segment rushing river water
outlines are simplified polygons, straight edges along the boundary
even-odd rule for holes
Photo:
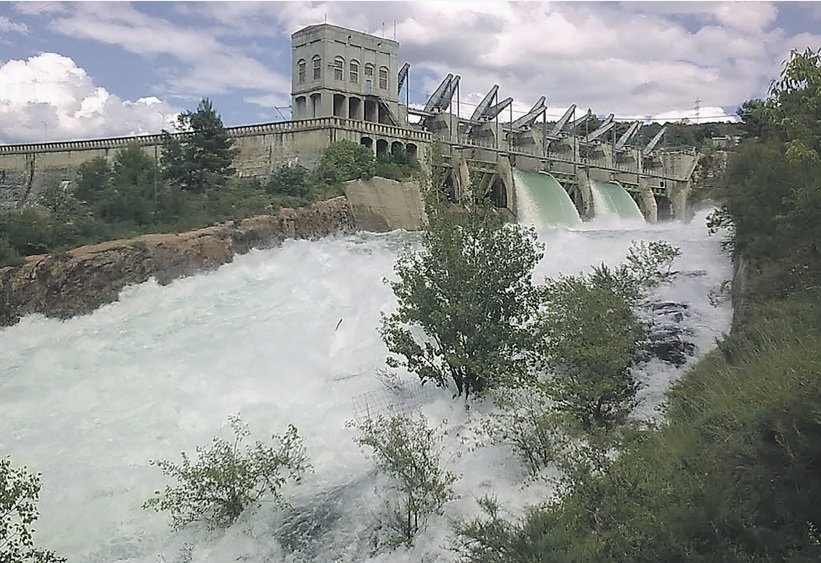
[[[11,455],[15,464],[43,473],[37,541],[76,562],[269,561],[370,561],[395,562],[452,561],[447,545],[450,519],[477,512],[476,497],[492,490],[512,513],[549,492],[545,484],[524,485],[522,467],[505,447],[472,448],[469,429],[489,406],[479,404],[468,411],[446,391],[410,389],[410,405],[415,401],[434,423],[447,418],[448,467],[462,476],[455,487],[461,498],[448,504],[445,516],[434,520],[412,549],[373,553],[371,540],[380,515],[374,489],[379,480],[345,424],[365,401],[377,409],[392,398],[375,376],[387,353],[377,333],[381,313],[391,311],[396,301],[382,279],[390,275],[397,254],[417,239],[409,233],[382,234],[360,234],[315,241],[286,241],[281,247],[242,255],[215,272],[182,279],[164,287],[151,282],[126,289],[119,300],[89,315],[62,322],[34,316],[0,332],[0,456]],[[285,488],[294,508],[279,512],[269,505],[247,512],[226,532],[195,527],[171,533],[165,515],[141,510],[141,503],[167,482],[149,459],[179,459],[179,453],[210,442],[212,435],[230,436],[226,417],[239,412],[257,439],[284,430],[289,422],[299,427],[315,470],[299,485]],[[625,255],[631,240],[666,240],[682,249],[676,282],[658,290],[653,298],[687,305],[682,323],[699,358],[730,325],[730,304],[709,305],[708,292],[730,276],[729,259],[719,251],[719,240],[707,236],[703,212],[693,222],[623,227],[592,222],[573,229],[546,229],[539,233],[547,252],[536,273],[540,276],[579,272],[601,261],[616,265]],[[642,414],[651,414],[668,386],[684,370],[655,360],[643,367]]]

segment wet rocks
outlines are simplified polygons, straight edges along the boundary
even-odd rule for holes
[[[692,331],[684,326],[684,321],[689,313],[689,306],[683,303],[667,302],[651,302],[645,306],[645,314],[649,328],[648,341],[645,347],[645,360],[655,357],[678,367],[686,363],[687,359],[695,353],[695,345],[687,339],[692,335]]]

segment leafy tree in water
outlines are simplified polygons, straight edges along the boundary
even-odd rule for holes
[[[224,127],[221,119],[214,109],[211,100],[205,97],[200,103],[195,112],[187,111],[178,116],[178,127],[184,134],[180,136],[173,136],[167,132],[163,132],[163,149],[162,164],[164,177],[182,189],[194,192],[203,192],[213,188],[224,185],[228,177],[234,174],[233,160],[237,150]]]
[[[143,508],[170,512],[172,528],[177,529],[200,519],[212,527],[226,527],[231,525],[245,509],[259,501],[265,495],[271,495],[276,503],[285,503],[280,490],[288,479],[299,481],[304,473],[310,468],[302,441],[295,427],[290,426],[282,436],[272,436],[273,445],[256,442],[253,446],[242,443],[251,433],[238,417],[229,417],[234,437],[232,441],[214,438],[211,448],[196,447],[198,460],[192,461],[183,451],[181,465],[168,460],[150,461],[168,475],[179,481],[178,486],[169,486],[144,503]]]
[[[0,563],[54,563],[67,561],[52,552],[35,546],[33,540],[34,525],[39,517],[37,505],[40,488],[39,475],[31,474],[24,468],[14,468],[9,458],[1,458],[0,463]]]
[[[413,417],[399,414],[389,416],[381,415],[367,418],[356,426],[362,434],[355,440],[361,445],[372,449],[377,468],[394,478],[392,496],[386,499],[386,525],[396,534],[391,543],[411,545],[415,535],[426,527],[428,519],[435,514],[441,515],[444,504],[456,497],[451,487],[458,477],[442,468],[440,460],[441,453],[436,445],[439,437],[436,429],[429,427],[424,416]]]
[[[381,334],[392,356],[387,359],[391,367],[404,367],[418,376],[423,383],[430,382],[443,387],[451,381],[455,384],[458,395],[476,393],[503,383],[512,384],[526,376],[520,352],[526,341],[525,323],[530,319],[535,307],[532,271],[543,255],[534,230],[517,225],[507,225],[482,197],[464,213],[449,206],[436,178],[426,193],[426,209],[429,225],[423,234],[421,251],[407,253],[399,258],[394,268],[399,280],[389,282],[398,300],[397,310],[383,319]]]
[[[536,357],[552,380],[547,389],[559,409],[576,418],[584,427],[609,429],[623,422],[634,406],[638,383],[629,370],[638,359],[646,333],[633,308],[655,287],[672,279],[671,264],[681,251],[663,242],[655,241],[648,243],[633,243],[624,263],[615,268],[600,264],[589,274],[549,279],[540,290],[542,307],[534,327]]]

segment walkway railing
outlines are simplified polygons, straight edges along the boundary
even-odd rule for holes
[[[428,143],[432,141],[433,136],[430,132],[338,117],[323,117],[296,121],[276,122],[230,127],[226,127],[226,131],[233,137],[242,137],[262,134],[295,132],[322,129],[341,129],[367,133],[377,136]],[[0,145],[0,154],[18,154],[90,150],[99,150],[120,148],[130,143],[136,143],[141,146],[161,145],[163,135],[157,134],[104,138],[53,142]],[[171,133],[175,137],[185,137],[189,133]]]

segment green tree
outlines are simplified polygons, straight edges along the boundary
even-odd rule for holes
[[[437,196],[428,196],[427,213],[430,225],[422,237],[422,250],[401,255],[394,268],[399,280],[388,282],[399,302],[396,311],[383,318],[381,334],[392,356],[387,359],[391,367],[405,367],[423,381],[445,387],[450,380],[456,385],[457,395],[477,393],[506,382],[512,384],[525,376],[520,353],[526,339],[525,324],[534,312],[533,269],[543,255],[534,230],[517,225],[504,225],[498,214],[484,204],[474,206],[466,213],[455,212],[443,203],[434,201]]]
[[[210,99],[204,98],[199,104],[195,112],[187,111],[178,116],[178,127],[183,133],[177,137],[164,132],[163,145],[163,176],[172,183],[185,190],[199,193],[225,185],[226,179],[234,174],[233,161],[237,151],[232,140],[225,129],[221,118],[214,108]]]
[[[113,160],[106,189],[102,198],[98,200],[97,211],[100,217],[108,221],[125,221],[144,226],[154,221],[154,198],[156,166],[153,159],[138,145],[132,143],[117,152]]]
[[[331,144],[323,153],[315,172],[316,178],[321,182],[333,184],[350,180],[371,178],[375,172],[375,160],[371,150],[360,144],[351,141],[343,140]]]
[[[559,278],[548,283],[545,292],[546,305],[538,321],[537,334],[541,341],[544,360],[553,376],[548,387],[548,393],[554,400],[558,409],[575,417],[587,428],[599,427],[607,429],[624,422],[634,406],[638,385],[630,370],[637,358],[643,336],[642,326],[629,304],[623,297],[610,288],[598,286],[580,276]]]
[[[197,459],[193,462],[183,451],[180,465],[168,460],[150,461],[166,474],[180,482],[175,486],[166,486],[164,492],[156,491],[154,496],[144,503],[143,508],[170,512],[172,528],[179,529],[194,521],[203,521],[212,527],[226,527],[231,525],[246,508],[260,501],[264,495],[270,495],[277,504],[285,503],[280,489],[289,479],[299,482],[306,471],[310,470],[304,447],[296,428],[291,425],[282,436],[272,435],[272,445],[259,442],[248,446],[244,442],[251,432],[238,416],[232,416],[229,421],[235,438],[231,441],[215,437],[210,448],[196,447]]]
[[[15,468],[9,458],[1,458],[0,463],[0,563],[55,563],[67,561],[52,552],[35,546],[33,538],[34,526],[39,516],[37,505],[40,488],[39,474],[31,474],[24,468]]]
[[[742,120],[744,131],[753,137],[762,137],[765,133],[772,125],[772,121],[770,117],[767,113],[767,107],[765,101],[760,99],[752,99],[744,102],[737,109],[736,113]]]
[[[817,162],[821,161],[821,48],[814,50],[808,47],[804,52],[792,51],[788,60],[784,62],[784,67],[779,78],[772,83],[769,93],[768,108],[773,121],[782,130],[787,142],[786,155],[792,161],[807,160]]]
[[[444,470],[441,465],[441,450],[437,443],[440,437],[436,429],[429,427],[423,414],[416,417],[399,414],[389,416],[381,415],[365,419],[356,426],[361,433],[355,440],[361,445],[372,449],[377,468],[394,478],[391,497],[386,499],[386,524],[394,534],[391,543],[410,545],[417,533],[425,528],[428,520],[434,514],[441,515],[444,504],[455,498],[452,486],[457,478],[453,473]]]
[[[309,171],[305,168],[296,164],[295,166],[281,166],[273,174],[265,187],[266,192],[273,194],[280,194],[299,197],[306,197],[311,194],[312,189]]]
[[[101,198],[101,195],[106,189],[110,180],[110,167],[108,161],[103,157],[97,157],[89,161],[79,165],[76,183],[75,195],[81,202],[91,203],[96,201]]]
[[[542,306],[534,326],[536,361],[551,378],[547,391],[559,410],[573,416],[587,429],[601,428],[610,429],[624,421],[634,406],[638,385],[630,370],[638,359],[645,336],[645,329],[633,309],[654,288],[673,279],[672,263],[681,252],[665,242],[633,243],[624,262],[614,269],[601,263],[589,274],[548,279],[540,289]]]

